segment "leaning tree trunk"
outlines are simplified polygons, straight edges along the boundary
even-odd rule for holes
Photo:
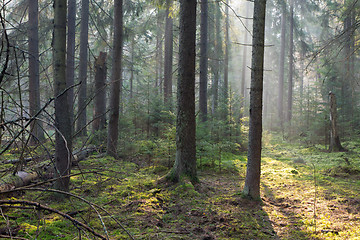
[[[263,78],[264,56],[265,17],[266,0],[259,0],[254,2],[254,14],[253,31],[252,54],[251,79],[250,98],[250,108],[249,131],[249,139],[248,156],[247,169],[244,189],[243,190],[244,195],[254,199],[260,199],[260,186],[261,164],[262,116],[263,88]]]
[[[78,101],[78,113],[77,128],[77,132],[79,136],[86,136],[86,122],[87,116],[86,112],[87,104],[87,74],[88,52],[88,33],[89,11],[89,0],[82,0],[81,18],[80,43],[80,52],[79,73],[80,87]]]
[[[208,73],[208,0],[203,0],[201,3],[201,25],[200,54],[200,76],[199,99],[199,105],[201,121],[203,122],[207,121],[207,95]]]
[[[341,144],[340,139],[338,135],[337,122],[337,112],[336,101],[336,97],[334,93],[330,92],[329,94],[330,100],[330,120],[331,124],[330,137],[330,143],[329,150],[330,152],[334,152],[343,151],[344,149]]]
[[[67,191],[69,190],[69,186],[70,178],[67,176],[70,174],[71,158],[72,145],[71,132],[71,127],[68,102],[68,94],[66,90],[66,58],[65,54],[66,50],[66,19],[67,17],[66,12],[67,0],[55,0],[54,5],[54,23],[53,46],[54,75],[55,103],[55,125],[57,129],[55,136],[55,177],[60,178],[55,182],[55,187],[60,190]]]
[[[99,56],[96,59],[94,66],[95,70],[95,89],[96,93],[95,94],[94,113],[93,128],[93,132],[94,132],[105,129],[106,123],[106,75],[107,71],[106,64],[106,59],[107,55],[106,52],[100,52]]]
[[[123,0],[114,0],[114,29],[113,52],[112,62],[111,85],[109,115],[108,140],[107,138],[107,152],[110,156],[117,157],[117,152],[116,152],[118,140],[118,125],[120,110],[119,108],[120,106],[121,91],[122,81],[121,72],[122,74],[122,63],[121,65],[122,57],[123,28]]]
[[[39,55],[38,20],[38,0],[28,0],[29,12],[28,11],[29,17],[28,26],[29,24],[28,32],[28,36],[29,40],[28,44],[29,58],[29,99],[30,115],[33,116],[39,111],[40,107],[40,93],[39,70]],[[39,140],[40,141],[44,140],[44,135],[41,121],[34,120],[31,126],[31,133],[32,135],[30,139],[32,144],[36,144]]]
[[[167,108],[171,110],[172,108],[172,75],[173,53],[173,19],[171,15],[170,17],[170,9],[172,2],[172,0],[166,0],[166,13],[165,34],[165,38],[164,69],[164,102],[167,106]]]
[[[193,183],[198,182],[196,167],[196,148],[195,133],[196,129],[195,114],[195,62],[196,18],[196,0],[180,0],[180,20],[179,51],[179,66],[178,70],[179,74],[177,92],[177,114],[176,137],[176,158],[175,163],[170,175],[171,179],[175,182],[179,181],[182,176],[188,176]]]

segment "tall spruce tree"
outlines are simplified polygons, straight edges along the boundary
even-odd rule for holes
[[[29,21],[28,22],[28,36],[29,40],[28,44],[29,58],[29,99],[30,115],[35,116],[40,109],[40,92],[39,69],[39,51],[38,20],[39,16],[38,5],[38,0],[28,0],[29,9],[28,10]],[[42,122],[35,119],[32,123],[31,128],[31,143],[35,144],[39,141],[44,140],[44,134],[42,126]]]
[[[165,34],[165,38],[164,69],[164,103],[168,105],[168,109],[172,109],[172,76],[173,54],[173,18],[170,14],[170,9],[172,4],[172,0],[166,0],[166,13]]]
[[[111,79],[111,85],[109,113],[108,140],[107,138],[107,152],[110,156],[117,157],[117,153],[118,133],[119,129],[118,124],[120,112],[120,101],[121,97],[122,77],[122,59],[123,31],[123,0],[114,0],[114,18],[113,22],[114,26],[114,32],[112,64]]]
[[[86,112],[87,104],[87,74],[88,52],[88,32],[89,26],[88,28],[89,22],[89,0],[82,0],[81,8],[80,41],[80,52],[79,73],[80,87],[78,101],[78,112],[77,129],[78,135],[82,136],[86,135],[87,116]]]
[[[69,112],[68,97],[66,89],[66,36],[67,2],[66,0],[54,0],[54,23],[53,46],[54,83],[55,95],[55,125],[56,129],[55,140],[55,177],[59,179],[55,182],[55,187],[60,190],[65,191],[69,190],[70,177],[69,176],[70,172],[72,151],[71,125]]]
[[[285,70],[284,72],[285,64],[285,59],[286,29],[286,0],[283,1],[285,2],[281,2],[281,8],[282,12],[281,19],[281,35],[280,39],[281,43],[280,48],[280,54],[279,71],[279,75],[278,96],[278,111],[279,127],[283,129],[284,117],[284,109],[283,111],[284,105],[283,103],[284,99],[284,76]]]
[[[180,0],[180,24],[179,47],[179,61],[178,74],[179,72],[177,91],[177,109],[176,132],[176,158],[174,166],[170,173],[171,179],[175,182],[179,181],[182,176],[188,176],[193,183],[198,182],[196,166],[196,146],[195,133],[196,129],[195,114],[195,62],[196,18],[196,0]]]
[[[75,81],[75,44],[76,22],[76,0],[68,0],[68,10],[67,27],[68,25],[67,32],[68,30],[67,39],[67,51],[66,62],[67,60],[66,67],[66,77],[67,87],[69,88],[68,93],[69,114],[72,127],[72,133],[74,130],[74,90],[73,86]]]
[[[244,195],[254,199],[260,199],[260,186],[261,164],[262,130],[262,114],[263,92],[263,82],[264,60],[265,27],[265,20],[266,0],[259,0],[254,2],[253,28],[252,53],[251,78],[250,97],[250,108],[249,131],[248,158],[245,185],[243,191]]]
[[[201,116],[201,121],[205,122],[207,119],[207,100],[208,70],[208,0],[203,0],[201,3],[201,27],[200,32],[201,30],[200,49],[200,76],[199,99],[199,107]]]

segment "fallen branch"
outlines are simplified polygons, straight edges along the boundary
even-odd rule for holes
[[[33,181],[39,178],[48,172],[49,166],[52,162],[46,161],[47,162],[42,162],[35,166],[34,166],[32,170],[15,172],[15,174],[9,174],[4,177],[0,179],[0,192],[7,191],[16,188],[25,186],[29,184]],[[87,158],[91,153],[96,152],[96,147],[91,147],[78,151],[74,151],[72,165],[75,166],[81,161]],[[16,163],[20,162],[20,159],[12,159],[3,161],[3,163]],[[33,158],[26,158],[22,161],[28,162],[38,158],[35,157]],[[53,158],[53,156],[50,157]]]
[[[2,192],[14,189],[15,188],[24,186],[28,184],[32,181],[33,181],[39,177],[39,174],[36,172],[32,172],[18,171],[15,175],[11,174],[8,175],[1,179],[0,188],[0,192]]]
[[[85,159],[91,154],[97,151],[97,149],[95,146],[91,146],[89,147],[81,150],[77,150],[73,152],[73,159],[72,164],[73,166],[77,165],[80,161]],[[40,158],[42,157],[37,156],[35,157],[30,157],[22,159],[15,159],[3,160],[2,163],[7,164],[15,164],[22,161],[27,162],[29,162]],[[54,155],[52,155],[51,158],[54,158]]]
[[[28,240],[30,239],[20,237],[16,237],[8,235],[0,235],[0,238],[17,239],[22,240]]]
[[[2,193],[5,193],[3,194],[14,192],[23,190],[30,191],[38,191],[51,192],[58,193],[66,195],[71,196],[85,202],[86,203],[90,205],[93,210],[97,213],[101,222],[104,227],[105,232],[107,233],[105,226],[102,220],[101,216],[95,208],[95,207],[100,209],[104,212],[120,226],[129,237],[130,239],[135,240],[131,233],[114,217],[103,207],[94,203],[91,202],[77,195],[59,190],[53,189],[33,188],[29,188],[23,187],[25,188],[13,189]],[[62,176],[65,177],[67,176]]]
[[[21,160],[19,159],[8,159],[10,160],[6,160],[2,161],[2,163],[7,164],[15,164],[19,162],[21,162]],[[38,159],[39,157],[30,157],[22,159],[22,161],[27,163],[28,162],[29,162],[35,159]]]
[[[88,226],[74,218],[69,215],[58,210],[43,205],[37,202],[34,202],[22,200],[0,200],[0,204],[5,204],[14,205],[19,204],[24,205],[33,206],[38,210],[45,210],[50,212],[55,213],[71,221],[76,227],[80,227],[91,233],[95,236],[101,239],[107,240],[107,238],[98,233],[92,229]]]

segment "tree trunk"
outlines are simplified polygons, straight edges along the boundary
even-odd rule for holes
[[[343,107],[342,105],[343,112],[343,116],[345,121],[350,122],[350,126],[353,127],[353,117],[354,113],[353,112],[354,108],[353,89],[354,89],[353,85],[353,78],[357,78],[353,75],[352,66],[354,51],[353,47],[354,39],[354,33],[355,29],[353,29],[353,10],[348,7],[347,10],[347,15],[344,21],[344,27],[345,39],[344,46],[345,64],[345,68],[343,76],[342,85],[342,99]],[[351,1],[346,2],[349,4]]]
[[[75,60],[75,42],[76,20],[76,0],[68,0],[68,24],[67,47],[67,57],[66,74],[67,88],[69,88],[68,93],[69,114],[72,127],[72,135],[74,131],[74,89],[72,86],[74,85]]]
[[[159,8],[158,7],[157,20],[157,26],[158,26],[156,34],[156,47],[157,45],[156,52],[156,87],[158,88],[158,92],[162,95],[162,84],[163,74],[162,76],[163,70],[163,23],[164,17],[163,10]]]
[[[218,3],[216,3],[215,6],[215,53],[214,74],[214,79],[212,89],[213,87],[213,98],[212,109],[212,113],[214,116],[218,107],[219,91],[220,71],[220,63],[222,47],[221,34],[221,12],[220,7]]]
[[[177,114],[176,137],[176,160],[170,176],[174,182],[178,182],[183,175],[188,176],[193,183],[198,181],[196,167],[196,148],[195,133],[196,129],[195,114],[195,62],[196,18],[196,0],[180,0],[180,20],[179,51],[179,74],[177,92]]]
[[[243,46],[242,67],[241,86],[241,94],[240,92],[241,100],[241,109],[244,109],[246,96],[246,82],[247,62],[247,46]],[[248,24],[249,20],[248,20],[250,13],[250,3],[246,2],[246,15],[247,19],[245,21],[245,25],[248,26]],[[247,29],[245,29],[244,36],[244,44],[247,44],[248,42],[248,37],[249,33],[248,33]],[[242,119],[243,115],[243,110],[241,113],[240,119]]]
[[[342,151],[345,149],[341,146],[340,139],[338,135],[337,122],[337,112],[336,101],[336,97],[334,93],[330,92],[329,94],[330,100],[330,120],[331,124],[330,139],[329,151],[331,152],[335,152]]]
[[[283,127],[284,118],[283,115],[283,109],[284,89],[284,76],[285,56],[285,48],[286,28],[286,20],[285,22],[286,16],[286,3],[281,3],[282,7],[281,26],[281,37],[280,42],[281,40],[280,52],[279,73],[279,78],[278,99],[278,113],[279,123],[281,130]]]
[[[305,69],[304,65],[305,57],[305,46],[301,46],[300,53],[300,88],[300,111],[301,115],[303,115],[304,109],[304,75]]]
[[[29,19],[28,23],[29,25],[28,32],[29,44],[28,42],[29,60],[29,99],[30,115],[33,116],[39,111],[40,107],[40,94],[39,71],[39,52],[38,29],[38,0],[28,0],[29,12]],[[30,143],[35,144],[44,140],[44,135],[41,121],[34,120],[31,125],[31,134]]]
[[[56,189],[67,191],[69,190],[70,177],[62,177],[70,175],[71,157],[72,146],[71,129],[68,101],[68,94],[66,90],[66,57],[65,53],[66,49],[66,23],[67,17],[66,13],[67,11],[66,7],[67,5],[66,0],[54,0],[54,28],[53,41],[54,73],[55,105],[55,125],[57,129],[55,136],[55,177],[61,177],[55,184]]]
[[[89,0],[82,0],[81,16],[80,35],[80,52],[79,73],[80,87],[78,101],[78,112],[77,131],[79,136],[86,136],[86,125],[87,115],[86,111],[87,105],[87,74],[88,52],[88,33],[89,11]]]
[[[0,98],[1,103],[0,104],[1,104],[0,115],[0,125],[4,123],[4,91],[1,91],[1,100]],[[0,127],[0,147],[2,144],[3,128],[4,127]]]
[[[293,36],[294,20],[294,7],[293,0],[290,0],[290,27],[289,46],[289,71],[288,90],[287,109],[287,121],[290,125],[291,124],[292,114],[293,94],[293,82],[294,62],[294,58],[293,54],[294,48]]]
[[[112,67],[111,82],[110,105],[109,123],[107,145],[107,152],[110,156],[117,157],[117,152],[116,152],[118,140],[118,131],[119,111],[121,94],[122,80],[122,62],[122,54],[123,32],[123,0],[114,0],[114,29],[113,52]]]
[[[228,78],[229,60],[229,49],[230,45],[229,30],[230,29],[229,22],[229,9],[228,4],[229,6],[229,0],[226,0],[225,13],[225,47],[224,66],[224,80],[223,93],[224,103],[227,104],[228,98]],[[227,117],[227,113],[226,116],[224,117]]]
[[[259,0],[254,2],[254,15],[253,30],[252,53],[251,80],[250,99],[250,108],[249,131],[249,139],[248,156],[247,169],[244,189],[243,191],[244,195],[254,199],[260,199],[260,186],[261,164],[262,116],[263,78],[264,56],[264,51],[265,19],[266,0]]]
[[[201,121],[203,122],[207,121],[207,96],[208,74],[208,0],[203,0],[201,3],[201,28],[200,51],[200,76],[199,99],[199,105]]]
[[[93,132],[105,129],[106,123],[106,75],[107,71],[106,62],[107,53],[105,52],[100,52],[99,56],[96,60],[94,65],[95,71],[95,87],[96,91],[94,109]]]
[[[165,51],[164,56],[165,54],[164,65],[164,102],[168,107],[169,110],[173,109],[172,108],[172,75],[173,53],[173,19],[171,15],[170,17],[170,8],[172,4],[172,0],[166,0],[166,13],[165,34]]]
[[[130,76],[130,99],[134,98],[133,97],[133,90],[134,74],[134,66],[135,62],[134,64],[135,46],[135,38],[134,33],[131,39],[131,59]]]

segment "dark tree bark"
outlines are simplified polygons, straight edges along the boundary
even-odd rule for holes
[[[284,117],[283,114],[284,110],[283,110],[284,90],[284,76],[285,56],[285,47],[286,27],[286,21],[285,23],[286,15],[286,3],[282,3],[282,7],[281,26],[281,37],[280,42],[281,40],[280,52],[279,73],[279,78],[278,99],[278,116],[279,120],[280,128],[283,128]]]
[[[94,133],[96,131],[105,129],[106,123],[106,72],[107,74],[106,60],[107,54],[104,52],[100,52],[100,53],[94,64],[95,72],[95,85],[96,93],[94,101],[95,101],[94,108],[95,106],[94,112],[93,129]]]
[[[294,62],[294,55],[293,57],[294,47],[293,35],[294,25],[294,7],[293,0],[290,0],[290,17],[289,46],[289,70],[288,89],[287,110],[287,119],[286,119],[289,124],[291,124],[292,115],[293,95],[293,82]]]
[[[199,105],[201,121],[203,122],[207,121],[207,96],[208,74],[208,0],[203,0],[201,3],[201,25],[200,54],[200,76],[199,99]]]
[[[117,157],[117,152],[116,152],[118,140],[118,127],[120,102],[121,96],[122,78],[121,74],[122,74],[122,59],[123,31],[123,0],[114,0],[114,29],[113,52],[112,62],[111,83],[110,102],[109,111],[110,109],[109,120],[108,134],[107,145],[107,152],[110,156]]]
[[[248,156],[247,169],[244,189],[243,190],[244,195],[254,199],[260,199],[260,180],[261,170],[262,124],[262,114],[263,92],[264,49],[265,23],[265,18],[266,0],[259,0],[254,2],[253,29],[252,52],[251,80],[250,97],[250,108],[249,131],[249,137]]]
[[[164,102],[168,107],[168,109],[172,110],[172,75],[173,53],[173,19],[171,15],[170,17],[170,9],[172,2],[172,0],[166,0],[166,13],[165,34],[165,51],[164,56],[165,54],[164,65]]]
[[[82,0],[80,32],[80,52],[79,73],[80,87],[78,101],[78,110],[77,131],[79,136],[86,136],[86,127],[87,115],[86,111],[87,105],[87,74],[88,52],[88,33],[89,11],[89,0]]]
[[[196,127],[195,116],[195,62],[196,18],[196,0],[180,0],[180,24],[179,47],[179,66],[178,70],[179,74],[177,90],[177,114],[176,137],[176,158],[175,163],[170,175],[171,179],[175,182],[179,181],[182,176],[188,176],[193,183],[198,181],[197,177],[196,162],[196,150],[195,131]]]
[[[330,120],[331,124],[330,139],[329,151],[332,152],[334,152],[343,151],[344,149],[341,144],[340,139],[338,134],[337,123],[337,112],[336,101],[336,97],[334,93],[330,92],[329,94],[330,102]]]
[[[28,35],[29,41],[28,45],[29,57],[29,99],[30,115],[33,116],[39,111],[40,107],[40,94],[39,71],[39,49],[38,26],[38,0],[28,0],[29,12],[29,22]],[[41,121],[34,120],[31,126],[31,133],[32,135],[30,139],[32,144],[36,144],[40,139],[40,141],[44,140],[44,135]]]
[[[55,136],[55,177],[61,177],[55,184],[56,189],[67,191],[69,190],[70,177],[62,177],[70,175],[71,157],[72,146],[71,131],[71,127],[68,102],[68,94],[66,90],[66,53],[65,55],[66,47],[66,31],[67,5],[66,0],[54,0],[54,23],[53,46],[54,75],[55,103],[55,125],[57,129]]]
[[[75,46],[76,12],[76,0],[68,0],[68,24],[67,47],[67,56],[66,75],[67,87],[69,88],[68,93],[69,114],[71,123],[72,125],[72,133],[74,130],[74,90],[73,86],[75,81],[74,79],[75,73],[74,75],[75,69]]]

